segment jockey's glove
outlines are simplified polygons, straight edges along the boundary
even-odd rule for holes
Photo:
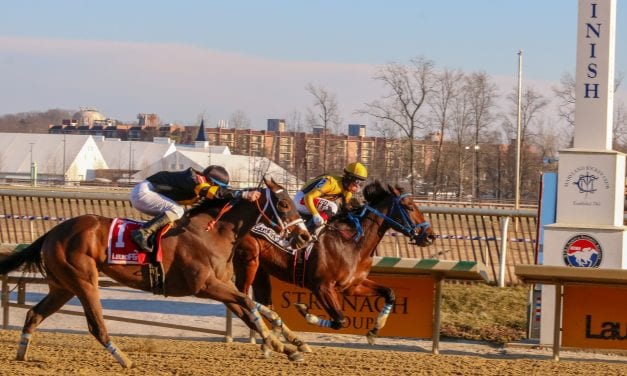
[[[243,191],[242,194],[242,198],[243,198],[249,201],[253,202],[257,200],[258,200],[261,195],[260,191],[252,190],[250,191]]]
[[[322,226],[325,222],[324,218],[319,214],[317,214],[312,217],[312,220],[315,226],[318,227]]]

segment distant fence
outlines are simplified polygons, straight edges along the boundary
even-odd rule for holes
[[[490,279],[494,281],[499,280],[499,275],[504,272],[503,276],[505,284],[519,284],[520,282],[514,273],[515,264],[534,264],[537,226],[537,214],[535,209],[488,208],[468,207],[468,203],[437,202],[437,203],[418,201],[418,205],[427,217],[438,236],[434,245],[422,248],[409,244],[406,237],[391,231],[384,237],[377,250],[378,256],[465,261],[479,261],[486,265]],[[0,244],[30,243],[59,223],[69,218],[84,214],[95,214],[110,217],[146,218],[132,207],[128,199],[128,191],[120,192],[109,192],[89,190],[43,190],[26,188],[24,189],[0,189]],[[498,269],[504,254],[506,255],[503,272]],[[501,233],[505,227],[507,233]]]

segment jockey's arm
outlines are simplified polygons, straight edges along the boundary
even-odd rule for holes
[[[227,188],[220,187],[217,185],[213,185],[206,183],[202,183],[197,186],[197,190],[199,197],[203,197],[209,199],[232,199],[241,197],[249,201],[255,201],[260,197],[260,193],[254,189],[234,190]]]
[[[319,215],[319,213],[314,202],[315,199],[320,197],[324,194],[321,190],[316,188],[317,189],[313,189],[304,196],[304,201],[305,205],[314,216]]]
[[[348,191],[344,191],[342,197],[342,205],[346,207],[349,207],[353,196],[352,192]]]

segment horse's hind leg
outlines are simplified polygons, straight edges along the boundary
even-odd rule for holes
[[[75,295],[72,292],[50,284],[50,291],[42,300],[28,311],[23,328],[16,358],[18,360],[26,361],[28,357],[28,351],[32,335],[40,323],[46,318],[57,311],[68,301]]]
[[[379,332],[384,326],[390,313],[391,313],[395,303],[395,295],[392,289],[377,283],[369,279],[365,279],[358,285],[347,290],[346,295],[357,296],[382,296],[385,300],[385,305],[377,317],[376,321],[373,328],[369,330],[366,336],[369,344],[374,345]]]
[[[80,285],[77,289],[76,294],[82,304],[87,321],[89,331],[105,348],[122,367],[129,368],[133,365],[128,357],[111,342],[104,320],[98,287],[96,278],[95,283],[81,281]]]

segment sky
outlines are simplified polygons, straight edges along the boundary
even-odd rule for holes
[[[371,79],[379,67],[392,62],[407,64],[412,58],[421,56],[434,61],[436,68],[460,69],[465,72],[486,71],[505,95],[517,84],[519,48],[523,51],[523,87],[532,87],[551,98],[551,85],[557,85],[563,73],[575,71],[577,14],[578,1],[573,0],[384,0],[316,0],[212,1],[118,0],[96,1],[91,0],[19,1],[0,0],[0,115],[57,108],[75,110],[81,107],[94,107],[109,117],[124,121],[135,121],[138,113],[157,113],[164,123],[176,122],[194,126],[202,116],[213,127],[221,119],[227,120],[235,111],[243,111],[251,121],[252,128],[265,129],[268,118],[288,118],[299,112],[304,119],[307,108],[312,107],[313,97],[304,89],[309,83],[321,87],[336,96],[344,124],[355,123],[370,124],[373,120],[354,113],[384,94],[379,82]],[[627,73],[627,7],[617,0],[616,49],[616,72]]]

